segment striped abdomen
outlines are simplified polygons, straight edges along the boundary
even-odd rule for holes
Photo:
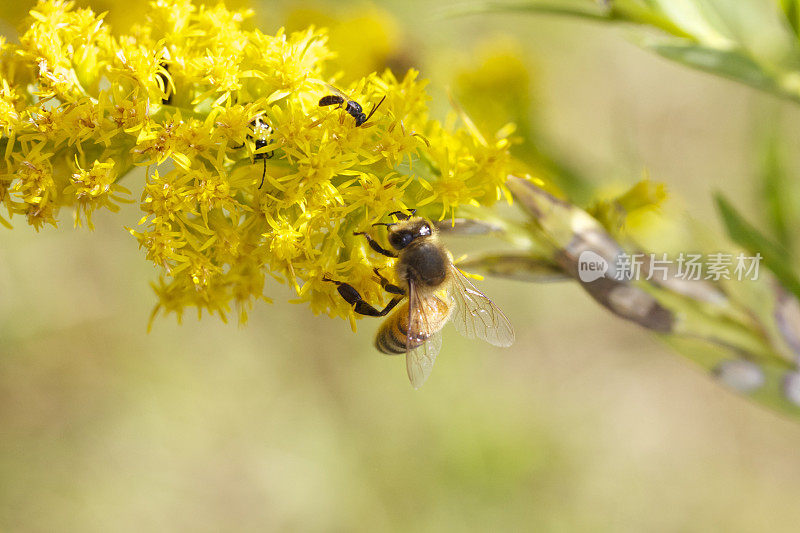
[[[319,106],[340,105],[344,103],[345,99],[338,95],[329,95],[321,98],[319,102]]]
[[[424,343],[428,337],[442,329],[450,316],[451,308],[445,301],[435,295],[420,299],[419,306],[423,306],[427,321],[427,327],[424,331],[423,320],[413,320],[416,330],[412,332],[413,342],[407,344],[409,319],[408,300],[400,305],[382,324],[376,336],[375,345],[378,350],[386,354],[401,354]]]

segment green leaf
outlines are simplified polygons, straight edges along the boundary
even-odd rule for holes
[[[643,2],[632,0],[601,2],[593,0],[563,0],[559,1],[549,0],[486,0],[473,3],[448,7],[440,12],[445,16],[453,16],[499,12],[523,12],[566,16],[604,22],[625,22],[656,27],[670,34],[684,38],[691,38],[691,36],[662,13],[658,6],[650,1]]]
[[[795,34],[800,36],[800,2],[797,0],[780,0],[781,6],[788,22]]]
[[[713,41],[717,41],[728,38],[727,33],[724,28],[720,27],[719,20],[713,16],[713,11],[709,9],[703,0],[654,0],[650,9],[662,13],[662,16],[692,36],[694,41],[707,43]],[[624,0],[621,5],[625,4]]]
[[[611,23],[627,23],[643,28],[655,28],[663,32],[656,41],[650,33],[642,32],[637,39],[640,45],[681,64],[740,82],[800,103],[800,48],[797,41],[797,27],[800,23],[799,0],[783,0],[781,5],[765,0],[609,0],[605,1],[585,0],[484,0],[474,3],[447,9],[450,15],[480,14],[492,12],[522,12],[560,15]]]
[[[559,15],[596,20],[609,20],[608,12],[598,3],[580,0],[544,1],[531,0],[523,1],[501,0],[489,0],[459,5],[449,6],[440,12],[445,17],[488,13],[495,12],[524,12]]]
[[[795,273],[787,250],[779,244],[775,243],[748,222],[744,218],[719,192],[715,197],[717,205],[728,233],[732,240],[752,254],[760,253],[763,258],[764,265],[774,274],[785,288],[800,299],[800,280]]]
[[[662,41],[648,44],[644,42],[643,46],[666,58],[700,70],[741,82],[759,89],[787,96],[780,90],[772,76],[764,72],[760,65],[738,50],[728,50],[712,48],[697,44],[672,42],[666,43]],[[796,99],[800,100],[797,96],[792,96]]]
[[[762,150],[760,176],[763,185],[762,190],[766,211],[766,218],[772,234],[779,244],[791,252],[793,248],[793,242],[790,228],[795,227],[798,219],[792,195],[792,183],[784,168],[783,158],[781,153],[778,127],[773,126],[778,123],[776,119],[770,122],[772,131],[767,133]]]
[[[571,279],[553,259],[545,256],[538,256],[533,254],[516,252],[510,253],[487,254],[465,260],[458,263],[458,267],[467,271],[476,270],[492,276],[528,282],[544,282],[561,281]]]

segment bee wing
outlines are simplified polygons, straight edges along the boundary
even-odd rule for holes
[[[479,338],[496,346],[507,347],[514,343],[515,333],[508,319],[504,314],[493,302],[474,286],[471,282],[455,265],[451,266],[453,279],[451,295],[455,303],[453,322],[457,330],[467,338]]]
[[[325,85],[329,90],[348,101],[352,99],[342,91],[336,87],[330,84],[326,83],[325,84]]]
[[[408,323],[406,360],[407,372],[412,385],[416,389],[420,388],[429,375],[442,345],[441,329],[431,332],[431,320],[428,315],[427,308],[417,292],[414,282],[409,281],[409,319]]]

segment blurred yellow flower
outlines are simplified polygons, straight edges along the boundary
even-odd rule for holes
[[[641,229],[637,225],[647,223],[646,215],[660,208],[668,198],[666,187],[663,183],[654,182],[646,179],[637,183],[621,194],[615,196],[598,199],[586,210],[596,219],[613,235],[620,236],[623,232]]]
[[[304,28],[312,25],[328,28],[330,49],[338,51],[330,61],[329,69],[344,77],[345,81],[356,80],[373,72],[381,70],[398,55],[401,48],[400,29],[391,14],[374,6],[360,6],[356,9],[332,12],[329,4],[325,10],[306,7],[294,9],[288,15],[286,24],[288,28]]]
[[[473,52],[476,59],[470,61],[469,65],[456,71],[454,89],[459,102],[466,108],[477,124],[491,131],[500,129],[510,122],[525,124],[528,120],[531,93],[530,68],[518,43],[507,39],[482,42]]]

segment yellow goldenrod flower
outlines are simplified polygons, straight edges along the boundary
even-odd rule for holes
[[[345,279],[376,302],[385,298],[373,270],[388,264],[352,232],[368,230],[393,211],[416,207],[432,218],[450,217],[463,205],[490,205],[507,193],[504,184],[512,164],[505,135],[486,141],[466,119],[461,127],[455,113],[443,123],[429,117],[424,82],[413,69],[398,79],[391,71],[370,74],[341,89],[368,112],[385,96],[385,100],[369,121],[359,127],[345,109],[318,106],[320,98],[331,93],[326,64],[332,56],[324,29],[267,35],[243,26],[250,12],[196,6],[188,1],[153,1],[142,25],[133,27],[129,35],[114,35],[102,17],[62,0],[41,0],[31,12],[30,24],[17,45],[0,40],[0,128],[4,167],[0,179],[0,224],[23,214],[32,226],[56,225],[61,207],[73,207],[76,223],[91,226],[91,214],[98,209],[114,210],[139,189],[142,220],[128,228],[150,260],[163,270],[154,288],[159,301],[155,311],[181,313],[188,306],[225,316],[235,307],[241,320],[255,301],[262,298],[266,273],[289,284],[314,311],[351,318],[353,310],[324,278]],[[148,169],[144,183],[119,184],[137,165]]]
[[[93,229],[91,217],[93,211],[99,208],[104,207],[112,211],[118,211],[117,202],[125,201],[124,197],[118,196],[119,192],[128,196],[131,192],[116,183],[115,163],[112,159],[102,163],[95,160],[90,169],[86,170],[82,168],[76,163],[76,170],[71,177],[71,184],[63,191],[69,196],[74,196],[76,202],[75,219],[76,226],[81,224],[80,217],[82,213],[88,227]]]

